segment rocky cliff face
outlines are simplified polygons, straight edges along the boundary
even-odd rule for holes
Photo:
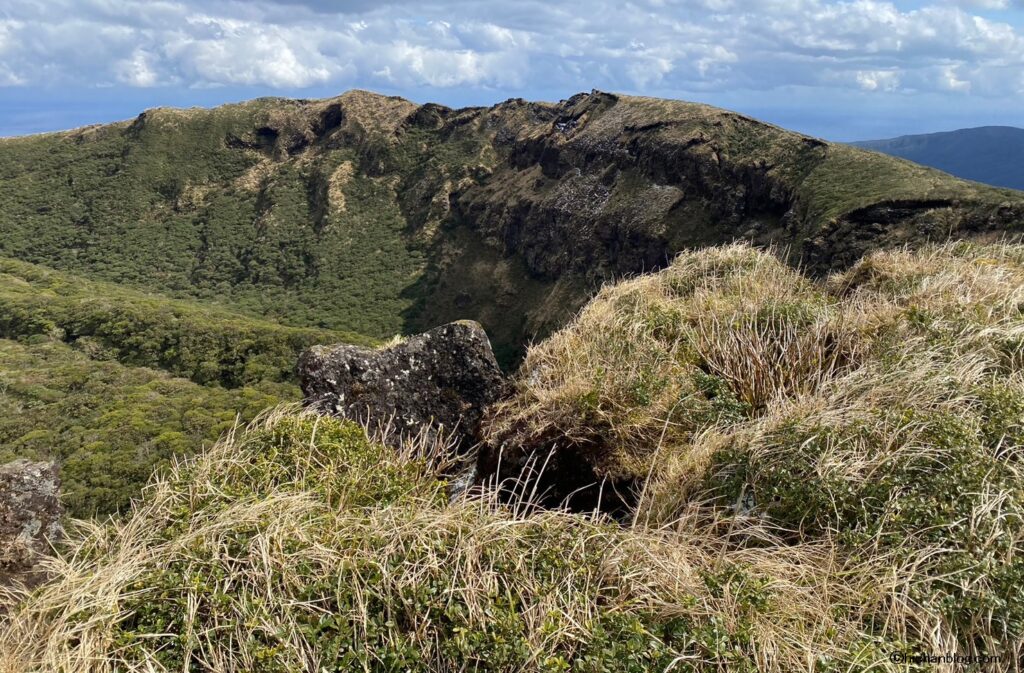
[[[569,273],[588,273],[605,277],[659,269],[681,250],[741,239],[792,246],[792,260],[807,262],[820,272],[850,264],[872,245],[919,240],[941,233],[927,225],[948,224],[947,234],[1021,228],[1021,194],[968,185],[921,167],[789,132],[744,116],[707,106],[594,92],[549,106],[513,101],[481,113],[481,127],[496,127],[490,141],[504,159],[484,178],[453,195],[453,217],[472,226],[505,254],[521,254],[533,274],[554,279]],[[851,228],[857,236],[843,235]]]
[[[0,467],[0,585],[15,580],[32,582],[33,569],[40,557],[49,553],[53,542],[57,541],[62,535],[61,521],[62,509],[59,502],[60,479],[55,464],[17,460]]]
[[[706,106],[593,92],[553,105],[514,100],[486,110],[442,113],[437,132],[449,143],[464,137],[485,137],[490,163],[476,173],[457,182],[447,197],[446,227],[434,240],[439,253],[425,277],[413,323],[425,328],[433,318],[479,317],[502,348],[545,333],[563,322],[604,281],[663,268],[680,251],[741,240],[788,249],[791,261],[818,275],[844,268],[872,249],[940,239],[1024,231],[1023,195],[964,183],[918,166],[793,133],[744,116]],[[530,295],[530,305],[522,306],[509,296],[517,286]],[[489,272],[512,261],[516,275]],[[504,317],[493,316],[495,302],[506,301]]]

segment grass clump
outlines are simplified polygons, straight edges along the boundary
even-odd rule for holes
[[[740,245],[681,255],[666,271],[605,289],[570,326],[530,351],[521,372],[518,395],[493,412],[489,444],[508,455],[573,452],[594,475],[633,490],[633,521],[671,527],[696,515],[740,526],[753,521],[775,530],[780,544],[834,544],[838,563],[853,576],[866,572],[878,585],[853,600],[867,634],[876,633],[881,623],[897,622],[908,643],[924,652],[959,652],[1018,661],[1024,649],[1020,586],[1024,575],[1024,478],[1020,454],[1024,385],[1020,338],[1024,327],[1024,255],[1020,246],[958,243],[916,251],[878,252],[823,282],[811,282],[768,255]]]
[[[461,498],[450,502],[428,446],[409,446],[397,451],[374,443],[353,423],[277,411],[154,482],[126,519],[78,526],[62,555],[49,563],[51,581],[20,600],[0,629],[0,669],[26,671],[352,671],[614,671],[683,670],[787,671],[809,666],[831,671],[882,660],[883,640],[867,640],[824,607],[837,599],[807,577],[797,560],[828,574],[830,553],[821,545],[798,546],[784,551],[731,548],[709,527],[671,533],[624,528],[604,520],[553,511],[530,516],[488,498]]]
[[[685,255],[664,272],[604,289],[581,313],[574,324],[531,350],[521,368],[520,393],[494,414],[490,435],[509,446],[531,447],[553,435],[585,452],[601,477],[632,478],[645,476],[651,456],[661,444],[684,443],[708,426],[733,424],[756,414],[779,396],[811,392],[858,357],[850,335],[824,292],[776,259],[740,245]]]

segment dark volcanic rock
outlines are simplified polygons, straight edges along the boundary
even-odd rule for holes
[[[14,579],[29,580],[34,566],[42,555],[49,554],[50,544],[61,536],[62,530],[60,521],[62,513],[59,497],[60,482],[56,465],[52,463],[17,460],[0,467],[0,585]]]
[[[372,426],[391,424],[393,434],[417,434],[424,426],[454,432],[461,447],[473,444],[485,408],[503,395],[507,383],[496,361],[486,334],[478,323],[461,321],[439,327],[389,348],[374,350],[349,345],[315,346],[305,351],[299,358],[298,375],[307,403],[322,412],[362,421]]]

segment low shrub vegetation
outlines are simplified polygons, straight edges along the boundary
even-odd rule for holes
[[[70,275],[23,262],[0,258],[0,462],[17,458],[52,459],[61,463],[64,501],[69,513],[81,517],[122,512],[155,470],[165,467],[174,455],[190,455],[215,442],[239,418],[248,421],[269,406],[301,399],[294,372],[298,354],[309,345],[342,342],[370,345],[374,340],[347,332],[288,327],[196,301],[176,300]]]
[[[71,516],[87,517],[127,510],[131,498],[137,496],[154,471],[166,467],[175,455],[190,455],[213,443],[239,419],[250,420],[269,406],[301,399],[300,390],[293,384],[263,382],[232,389],[201,385],[148,368],[123,366],[117,362],[93,360],[65,344],[42,337],[25,342],[0,339],[0,464],[18,458],[56,461],[61,465],[62,499]]]
[[[233,312],[225,308],[134,291],[108,283],[87,280],[23,262],[0,258],[0,338],[16,339],[44,335],[66,342],[95,359],[116,360],[126,365],[159,368],[200,383],[234,387],[264,381],[294,381],[294,366],[299,353],[309,345],[340,342],[368,345],[375,341],[354,333],[290,327]]]

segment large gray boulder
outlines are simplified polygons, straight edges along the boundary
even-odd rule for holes
[[[52,543],[62,536],[61,522],[62,510],[59,499],[60,478],[55,463],[18,460],[0,466],[0,585],[15,579],[27,580],[31,579],[35,565],[42,556],[50,553]]]
[[[439,327],[390,347],[376,350],[349,345],[315,346],[300,354],[298,376],[307,403],[321,412],[361,421],[373,427],[390,425],[392,435],[415,435],[425,428],[432,433],[451,433],[462,448],[474,444],[484,409],[505,394],[507,383],[496,361],[486,334],[478,323],[461,321]]]

